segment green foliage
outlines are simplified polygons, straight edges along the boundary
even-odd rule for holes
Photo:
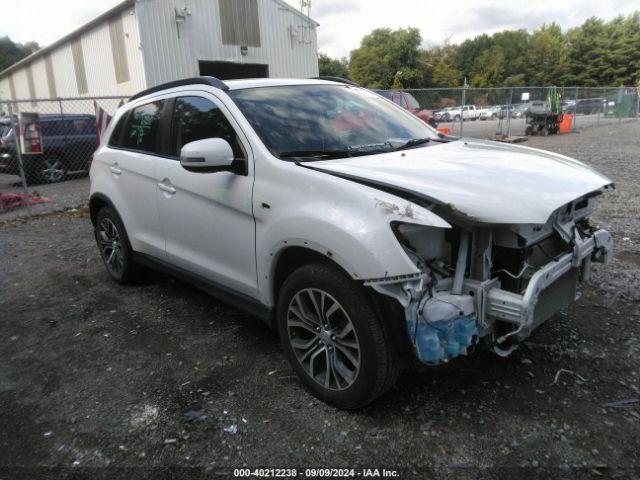
[[[41,47],[35,42],[28,42],[25,44],[14,43],[8,36],[0,38],[0,71],[1,71],[25,57],[36,51]]]
[[[419,30],[415,28],[393,30],[385,28],[375,30],[362,39],[360,47],[351,52],[350,61],[350,76],[356,83],[372,88],[390,88],[393,84],[397,88],[406,88],[420,85],[423,73],[419,62],[420,52],[419,47],[422,41]]]
[[[319,68],[319,76],[329,76],[345,78],[349,78],[349,65],[346,58],[338,59],[334,59],[325,54],[320,53],[318,58]]]
[[[490,35],[484,34],[455,45],[449,45],[420,49],[422,39],[418,29],[413,28],[394,30],[386,28],[375,30],[363,38],[359,47],[351,52],[350,61],[333,59],[321,53],[319,61],[321,75],[348,76],[357,83],[372,88],[396,88],[459,87],[466,81],[473,87],[548,85],[602,86],[607,85],[640,85],[640,11],[626,17],[619,16],[608,22],[595,18],[588,19],[580,26],[564,33],[558,24],[543,25],[531,33],[524,30],[507,30]]]

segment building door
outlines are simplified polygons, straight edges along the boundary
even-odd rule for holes
[[[269,74],[268,64],[252,64],[228,62],[210,61],[199,61],[199,65],[200,75],[207,76],[213,76],[222,80],[240,79],[247,78],[267,78]]]

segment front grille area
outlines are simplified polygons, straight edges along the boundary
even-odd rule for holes
[[[571,248],[555,233],[540,242],[525,248],[513,248],[494,246],[492,254],[492,264],[491,277],[500,279],[501,289],[521,295],[526,289],[529,281],[534,273],[540,268],[567,253],[571,252]]]

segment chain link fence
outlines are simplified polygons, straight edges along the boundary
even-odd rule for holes
[[[0,101],[0,221],[26,215],[62,210],[79,206],[87,201],[89,186],[87,177],[91,159],[98,143],[98,133],[105,123],[100,120],[108,119],[128,97],[108,97],[5,101]],[[551,87],[506,87],[498,88],[416,89],[380,92],[424,119],[426,110],[430,111],[439,128],[453,135],[480,138],[490,138],[496,136],[518,137],[533,133],[544,134],[548,131],[530,131],[532,107],[549,102]],[[630,87],[589,88],[585,87],[565,87],[557,89],[559,111],[562,115],[561,132],[575,132],[585,128],[638,119],[639,104],[638,89]]]
[[[453,135],[480,138],[487,138],[497,136],[517,137],[540,133],[555,133],[529,127],[537,120],[533,113],[543,108],[549,110],[552,87],[500,87],[502,88],[410,89],[402,90],[405,95],[391,95],[392,91],[386,91],[385,95],[416,113],[417,109],[431,111],[438,126]],[[637,87],[559,87],[555,89],[558,95],[560,120],[560,133],[575,132],[589,127],[637,119],[640,104]]]
[[[99,133],[127,97],[97,97],[95,98],[41,99],[18,101],[0,101],[0,221],[28,214],[72,208],[85,203],[88,196],[88,186],[87,177],[92,156],[99,142]]]

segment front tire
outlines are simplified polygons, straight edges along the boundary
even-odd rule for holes
[[[346,409],[359,409],[369,404],[392,387],[400,373],[395,353],[385,337],[382,321],[376,310],[372,294],[359,284],[355,282],[336,266],[326,263],[314,263],[300,268],[290,275],[283,284],[278,298],[277,317],[279,335],[287,358],[307,389],[320,399],[336,407]]]
[[[138,265],[134,262],[131,248],[125,228],[118,214],[110,207],[104,207],[97,213],[94,231],[94,233],[99,250],[107,271],[112,278],[119,283],[124,284],[130,283],[137,278],[140,270]]]

